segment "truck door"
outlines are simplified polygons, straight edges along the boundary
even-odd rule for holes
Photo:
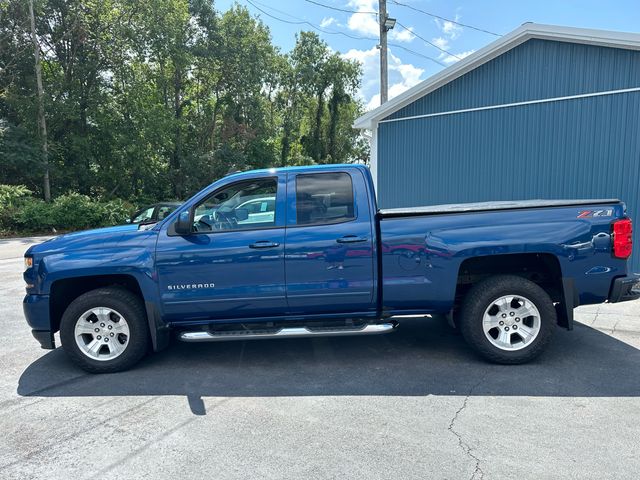
[[[374,291],[374,233],[366,186],[362,172],[354,170],[293,174],[288,174],[287,223],[285,247],[285,263],[287,300],[291,314],[309,314],[370,312],[375,311]]]
[[[207,319],[224,319],[276,315],[281,315],[287,308],[285,290],[284,265],[286,176],[282,174],[241,180],[223,186],[193,207],[193,232],[189,235],[172,234],[170,225],[160,233],[156,251],[156,262],[163,313],[168,321]]]

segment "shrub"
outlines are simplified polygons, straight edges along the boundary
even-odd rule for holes
[[[30,232],[50,232],[53,227],[55,227],[55,222],[53,212],[53,205],[45,202],[39,199],[29,198],[22,202],[20,206],[15,209],[9,223],[6,227],[11,230]]]
[[[32,193],[26,186],[22,185],[8,185],[0,184],[0,209],[4,209],[13,207],[17,203],[26,198]]]
[[[50,232],[54,229],[65,231],[71,231],[119,224],[123,224],[133,210],[133,206],[119,199],[103,202],[92,199],[88,196],[76,193],[70,193],[57,197],[51,204],[29,196],[30,192],[26,187],[0,185],[0,231],[9,232],[21,232],[25,233]]]
[[[99,204],[101,209],[100,216],[100,225],[109,225],[124,224],[125,222],[131,215],[135,209],[132,205],[120,199],[117,199]]]

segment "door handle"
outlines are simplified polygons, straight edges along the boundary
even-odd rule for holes
[[[348,235],[335,240],[339,243],[357,243],[366,242],[367,238],[354,235]]]
[[[256,249],[262,249],[278,247],[280,244],[276,242],[266,241],[259,241],[249,245],[249,248]]]

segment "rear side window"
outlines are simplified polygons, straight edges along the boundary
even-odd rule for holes
[[[351,177],[346,173],[319,173],[299,175],[296,178],[296,209],[297,225],[311,225],[337,223],[348,221],[355,218],[353,188]]]

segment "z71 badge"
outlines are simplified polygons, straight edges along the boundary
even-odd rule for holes
[[[600,217],[612,217],[613,215],[613,209],[604,209],[602,210],[586,210],[580,211],[577,217],[577,218]]]

